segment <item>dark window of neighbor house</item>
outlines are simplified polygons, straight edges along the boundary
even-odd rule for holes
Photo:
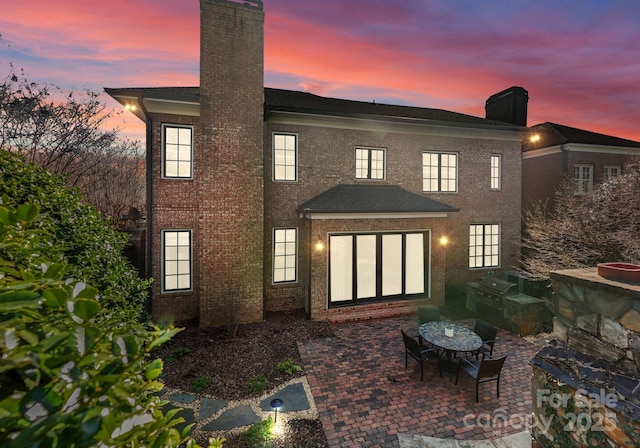
[[[363,148],[358,147],[355,151],[356,163],[356,179],[379,179],[381,180],[385,178],[385,149]]]
[[[191,290],[192,286],[192,239],[190,230],[164,230],[162,233],[162,288],[163,292]]]
[[[273,180],[278,181],[297,181],[297,135],[293,134],[279,133],[273,133]]]
[[[604,168],[604,179],[608,179],[613,177],[617,177],[621,175],[621,167],[618,165],[605,165]]]
[[[574,195],[584,195],[588,193],[592,190],[593,184],[593,165],[587,164],[575,164],[574,167]]]
[[[273,257],[273,283],[297,282],[297,228],[279,228],[274,230]]]
[[[183,126],[164,124],[162,127],[162,141],[163,155],[162,174],[164,178],[191,179],[193,174],[193,162],[192,158],[193,152],[193,128],[189,126]]]
[[[490,160],[490,174],[491,190],[501,190],[501,156],[496,154],[492,154]]]
[[[394,300],[428,296],[429,242],[429,232],[407,232],[360,234],[343,234],[329,235],[329,306],[338,306],[364,304],[377,300]]]
[[[423,191],[428,192],[457,192],[457,176],[458,166],[456,153],[423,152]]]
[[[498,267],[500,264],[500,249],[501,245],[500,224],[470,224],[469,249],[469,268],[475,268]]]

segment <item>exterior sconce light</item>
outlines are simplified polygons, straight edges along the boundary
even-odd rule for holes
[[[532,143],[535,143],[539,141],[540,141],[540,135],[538,134],[533,134],[529,137],[529,141]]]
[[[319,241],[314,244],[314,246],[315,250],[319,252],[324,250],[325,246],[323,242],[321,241]]]
[[[283,406],[283,402],[282,400],[278,398],[274,398],[270,403],[271,407],[274,409],[275,413],[275,418],[274,423],[277,423],[277,417],[278,409],[279,409]]]
[[[448,238],[444,235],[440,237],[439,241],[440,245],[444,248],[448,243]]]
[[[137,110],[137,106],[134,104],[126,104],[124,108],[130,111],[133,112]]]

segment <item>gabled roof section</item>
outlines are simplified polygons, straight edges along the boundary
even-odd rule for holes
[[[339,184],[299,205],[298,211],[305,216],[323,214],[364,214],[373,215],[394,214],[398,215],[407,214],[414,216],[445,216],[450,212],[460,211],[448,205],[408,191],[398,186],[392,185],[355,185]]]
[[[324,97],[306,92],[269,88],[265,88],[265,111],[280,111],[343,116],[363,117],[370,116],[417,119],[473,125],[488,125],[509,127],[513,128],[515,126],[507,123],[444,110],[419,107],[405,106]]]
[[[534,143],[529,142],[526,146],[526,151],[530,150],[567,144],[577,144],[592,145],[614,147],[640,148],[640,142],[625,139],[580,129],[549,122],[546,122],[530,127],[531,133],[539,134],[540,140]]]

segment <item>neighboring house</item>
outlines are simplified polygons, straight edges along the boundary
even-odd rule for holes
[[[555,191],[567,180],[572,181],[575,195],[583,195],[591,191],[594,185],[610,177],[617,176],[623,172],[625,164],[634,156],[640,154],[640,142],[615,137],[547,122],[529,127],[529,136],[523,143],[523,158],[522,189],[523,209],[530,209],[536,204],[546,201],[549,206],[553,205]]]
[[[527,92],[517,86],[494,95],[487,102],[487,119],[440,110],[327,98],[297,91],[263,87],[263,9],[260,1],[201,0],[201,87],[133,88],[105,89],[113,97],[147,123],[148,198],[147,215],[147,275],[155,279],[151,290],[153,315],[156,320],[191,321],[202,326],[223,325],[238,315],[243,323],[262,320],[266,312],[304,308],[311,319],[345,320],[412,313],[421,304],[443,304],[445,284],[461,285],[495,271],[513,270],[519,255],[522,142],[525,132]],[[442,236],[450,241],[446,246],[438,244]]]

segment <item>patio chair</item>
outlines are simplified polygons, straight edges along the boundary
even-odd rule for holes
[[[497,337],[498,329],[492,325],[482,320],[478,319],[475,324],[474,331],[476,333],[480,336],[483,342],[482,346],[477,350],[472,353],[475,355],[476,359],[479,359],[479,355],[482,354],[484,359],[484,356],[493,357],[493,351],[495,342]]]
[[[480,383],[495,381],[496,385],[497,396],[499,399],[499,387],[501,371],[507,356],[506,355],[502,357],[493,359],[491,358],[484,358],[481,360],[475,360],[471,361],[464,358],[460,358],[459,363],[459,367],[456,376],[456,386],[458,383],[460,371],[461,369],[475,379],[475,386],[476,402],[479,402],[479,395],[478,391]]]
[[[419,325],[429,322],[434,321],[441,321],[440,312],[438,308],[430,307],[419,307],[418,310],[418,319]],[[418,339],[421,345],[424,345],[424,342],[421,336],[418,333]],[[427,347],[433,347],[430,343]]]
[[[404,330],[401,330],[405,348],[405,368],[408,368],[408,360],[409,356],[419,362],[421,371],[421,382],[423,381],[424,373],[424,363],[432,359],[439,359],[438,352],[434,349],[422,347],[419,341],[405,333]]]

